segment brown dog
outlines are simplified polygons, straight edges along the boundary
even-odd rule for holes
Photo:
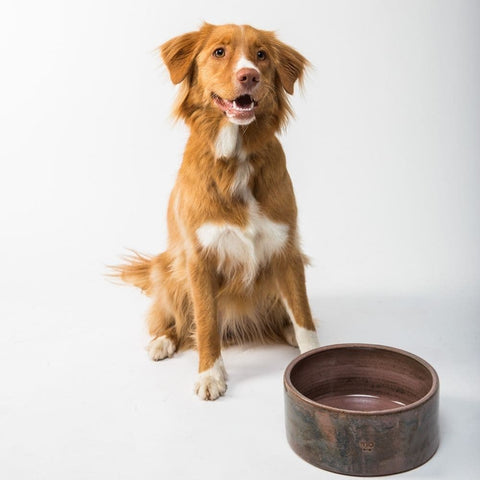
[[[161,54],[174,84],[181,84],[174,115],[184,120],[192,130],[168,207],[169,248],[158,256],[149,258],[138,255],[129,258],[128,264],[117,267],[117,274],[125,281],[139,287],[153,299],[147,321],[152,340],[149,347],[150,357],[157,361],[171,356],[180,348],[197,347],[199,354],[199,376],[194,390],[203,399],[215,400],[226,391],[226,374],[221,355],[222,345],[253,341],[272,342],[278,341],[298,345],[302,352],[315,347],[318,343],[305,289],[304,258],[299,246],[296,203],[282,148],[275,135],[285,123],[291,112],[286,94],[292,94],[295,82],[302,78],[307,62],[303,56],[277,39],[274,34],[247,26],[204,24],[200,30],[179,36],[161,46]]]

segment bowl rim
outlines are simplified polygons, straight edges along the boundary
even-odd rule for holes
[[[439,378],[437,373],[431,365],[420,357],[404,350],[393,347],[378,344],[356,343],[339,343],[316,348],[303,353],[292,360],[287,367],[284,374],[284,384],[285,390],[298,398],[314,407],[337,413],[347,413],[361,416],[384,415],[395,414],[415,409],[420,405],[424,404],[437,394],[439,390]],[[409,404],[390,409],[365,411],[345,409],[334,407],[317,402],[302,394],[293,384],[291,378],[291,373],[294,367],[305,359],[315,354],[325,351],[337,349],[349,349],[347,348],[373,349],[391,352],[403,355],[419,363],[428,370],[432,378],[432,385],[429,391],[419,399]]]

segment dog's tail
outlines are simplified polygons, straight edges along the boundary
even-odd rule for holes
[[[109,269],[108,277],[112,279],[118,279],[126,283],[131,284],[139,288],[148,295],[151,286],[150,275],[152,265],[153,257],[151,256],[142,255],[134,251],[129,255],[127,255],[122,258],[123,262],[122,264],[108,267]]]

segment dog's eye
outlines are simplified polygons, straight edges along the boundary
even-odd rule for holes
[[[214,50],[213,55],[214,56],[218,58],[224,57],[225,56],[225,52],[224,48],[218,48]]]
[[[257,53],[257,58],[260,60],[265,60],[266,58],[266,52],[262,50],[259,50]]]

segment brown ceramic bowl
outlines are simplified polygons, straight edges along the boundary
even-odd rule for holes
[[[434,455],[439,443],[438,424],[439,381],[435,370],[421,358],[401,350],[384,346],[361,344],[341,344],[319,348],[305,353],[293,360],[287,368],[284,377],[287,439],[292,449],[306,461],[323,469],[347,475],[372,476],[392,474],[412,469],[424,463]]]

